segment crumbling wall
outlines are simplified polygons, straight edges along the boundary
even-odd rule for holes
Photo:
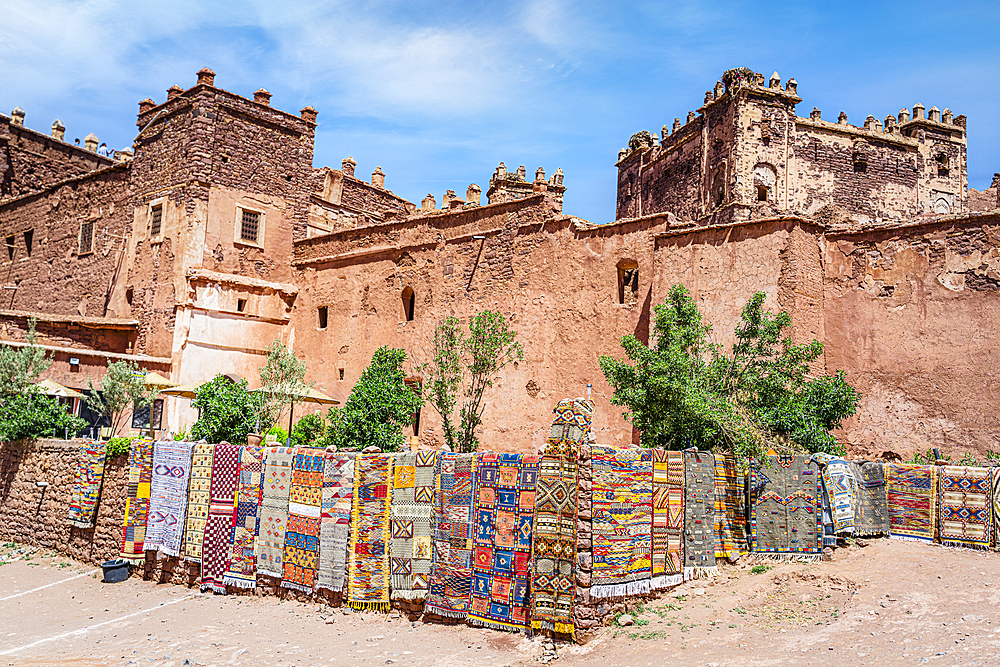
[[[824,242],[826,346],[828,368],[845,368],[850,382],[863,393],[857,416],[847,421],[839,436],[855,454],[864,455],[890,450],[906,456],[938,446],[944,454],[969,450],[982,455],[1000,443],[1000,428],[994,403],[1000,387],[994,371],[1000,364],[993,334],[1000,324],[1000,215],[954,217],[887,230],[829,234]]]
[[[996,209],[1000,209],[1000,173],[993,175],[993,180],[990,186],[981,192],[971,187],[968,192],[967,207],[969,211],[991,211]]]
[[[121,545],[125,503],[127,492],[127,455],[110,458],[106,463],[102,490],[93,528],[82,529],[66,523],[71,500],[80,445],[79,441],[41,439],[34,442],[0,442],[0,539],[49,548],[84,562],[98,564],[118,557]]]

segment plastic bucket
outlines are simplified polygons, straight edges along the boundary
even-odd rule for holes
[[[105,583],[119,583],[128,579],[130,574],[130,568],[131,564],[128,560],[122,559],[118,559],[101,563]]]

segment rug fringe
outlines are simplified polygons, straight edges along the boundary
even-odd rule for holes
[[[470,617],[469,622],[473,625],[511,633],[524,632],[525,628],[521,626],[516,626],[475,617]]]
[[[280,579],[284,573],[271,571],[263,568],[258,568],[258,574],[264,575]]]
[[[932,543],[934,539],[930,538],[925,538],[905,535],[891,534],[888,536],[892,539],[903,541],[908,541],[928,543]]]
[[[887,536],[887,531],[856,531],[853,537],[867,538],[871,538]]]
[[[546,630],[561,634],[571,635],[571,636],[575,635],[575,624],[569,623],[554,622],[545,620],[533,620],[531,623],[531,631],[542,630]]]
[[[621,584],[599,585],[592,586],[590,592],[592,598],[609,598],[624,597],[647,594],[651,591],[651,579],[641,579],[643,580],[634,581]]]
[[[202,559],[199,557],[195,557],[185,556],[184,559],[185,562],[200,564],[202,563]]]
[[[392,590],[391,599],[399,599],[407,601],[420,601],[425,599],[426,595],[426,591],[422,590],[400,589]]]
[[[469,613],[466,611],[458,611],[439,607],[432,605],[425,605],[425,612],[443,617],[462,619],[466,618]]]
[[[945,546],[985,551],[990,551],[991,549],[988,545],[967,543],[951,540],[942,540],[941,544]]]
[[[243,589],[252,589],[256,588],[256,580],[252,580],[225,575],[223,578],[223,582],[225,585]]]
[[[787,553],[783,552],[778,553],[772,552],[756,552],[752,555],[758,559],[768,561],[785,562],[817,563],[822,561],[822,554]]]
[[[711,578],[719,575],[719,570],[717,566],[711,566],[709,567],[693,567],[685,568],[685,581],[703,578]],[[686,571],[690,570],[690,574]]]
[[[94,527],[94,522],[81,521],[70,519],[66,519],[66,523],[82,529],[90,528]]]
[[[685,581],[683,573],[679,573],[675,574],[654,576],[651,581],[651,588],[654,590],[659,590],[675,586],[681,584]]]
[[[284,580],[280,583],[280,587],[299,591],[304,593],[311,594],[313,593],[313,588],[293,582],[285,581]]]
[[[174,549],[167,547],[158,547],[158,553],[166,557],[179,557],[179,549]],[[160,557],[158,554],[158,559]]]
[[[387,601],[360,601],[348,600],[345,605],[360,611],[371,611],[388,614],[390,609],[390,603]]]
[[[226,594],[226,589],[225,585],[221,585],[212,583],[202,583],[200,587],[201,591],[211,590],[215,593],[222,594]]]

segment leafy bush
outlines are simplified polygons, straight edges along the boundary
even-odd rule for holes
[[[265,434],[265,436],[270,435],[274,435],[277,442],[284,445],[288,437],[288,434],[286,430],[280,426],[274,424]]]
[[[291,442],[293,446],[299,446],[303,447],[316,446],[316,443],[323,434],[325,427],[325,422],[319,414],[311,414],[303,417],[295,423],[291,435]]]
[[[198,388],[195,399],[192,406],[200,410],[199,420],[191,427],[191,437],[196,440],[203,439],[211,443],[227,441],[233,444],[245,444],[249,433],[253,432],[257,425],[260,402],[258,398],[248,390],[247,381],[233,382],[221,374]]]
[[[0,441],[11,441],[27,438],[54,437],[63,438],[67,431],[72,436],[86,426],[86,421],[75,415],[69,414],[57,398],[30,391],[8,395],[0,401]]]
[[[174,441],[186,441],[188,437],[188,429],[183,429],[178,432],[174,434]]]
[[[106,456],[111,457],[129,453],[131,449],[132,438],[126,437],[113,437],[106,442]]]
[[[403,442],[402,428],[412,423],[413,415],[423,402],[417,393],[405,385],[405,375],[402,366],[406,359],[406,351],[382,346],[374,353],[371,363],[362,373],[342,409],[332,407],[327,414],[328,425],[324,436],[317,444],[321,446],[333,445],[342,450],[360,450],[373,445],[384,451],[397,451]]]

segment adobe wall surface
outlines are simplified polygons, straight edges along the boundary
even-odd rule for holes
[[[0,115],[0,202],[44,189],[59,182],[112,165],[112,160],[60,139],[11,123],[10,117]]]
[[[624,445],[631,441],[631,428],[608,401],[611,394],[597,363],[600,353],[618,354],[622,334],[648,331],[649,294],[652,277],[651,232],[665,229],[665,220],[648,220],[607,227],[579,227],[566,216],[554,216],[541,194],[525,199],[414,219],[407,223],[347,231],[296,243],[296,282],[301,288],[292,317],[296,352],[302,355],[319,390],[343,401],[377,348],[384,345],[404,348],[408,354],[407,372],[417,375],[416,366],[431,359],[434,327],[447,315],[467,320],[484,309],[499,310],[508,318],[526,352],[523,361],[504,370],[501,380],[488,392],[489,407],[480,430],[483,450],[534,452],[542,445],[550,427],[552,402],[568,396],[586,395],[586,384],[591,382],[597,407],[594,428],[600,440]],[[638,303],[618,304],[618,263],[625,258],[636,262],[640,270]],[[442,443],[439,417],[428,404],[421,410],[420,442]],[[414,321],[405,321],[401,294],[407,286],[415,291]],[[318,329],[317,308],[326,305],[330,324],[326,330]]]
[[[878,454],[889,449],[905,456],[937,446],[946,454],[968,450],[982,454],[998,448],[1000,430],[995,403],[1000,387],[995,371],[1000,365],[994,337],[1000,322],[1000,216],[960,216],[888,230],[827,235],[824,246],[825,282],[826,359],[829,369],[845,368],[849,381],[863,393],[857,416],[846,422],[839,436],[857,454]]]
[[[83,529],[67,524],[68,509],[72,496],[79,442],[61,440],[41,439],[32,443],[0,443],[0,540],[11,541],[50,548],[82,561],[96,564],[119,557],[127,486],[127,455],[110,458],[106,464],[102,489],[94,527]],[[35,482],[48,482],[48,487],[38,487]]]
[[[4,283],[18,286],[15,290],[4,290],[0,298],[0,308],[11,310],[39,311],[48,313],[105,316],[114,312],[106,308],[112,283],[122,260],[123,239],[131,219],[129,183],[129,168],[128,164],[113,167],[63,183],[45,191],[0,204],[0,239],[14,236],[13,261],[6,247],[0,249],[0,270],[4,275]],[[93,253],[80,255],[81,225],[92,223],[94,236]],[[32,230],[32,251],[28,256],[24,232]]]

